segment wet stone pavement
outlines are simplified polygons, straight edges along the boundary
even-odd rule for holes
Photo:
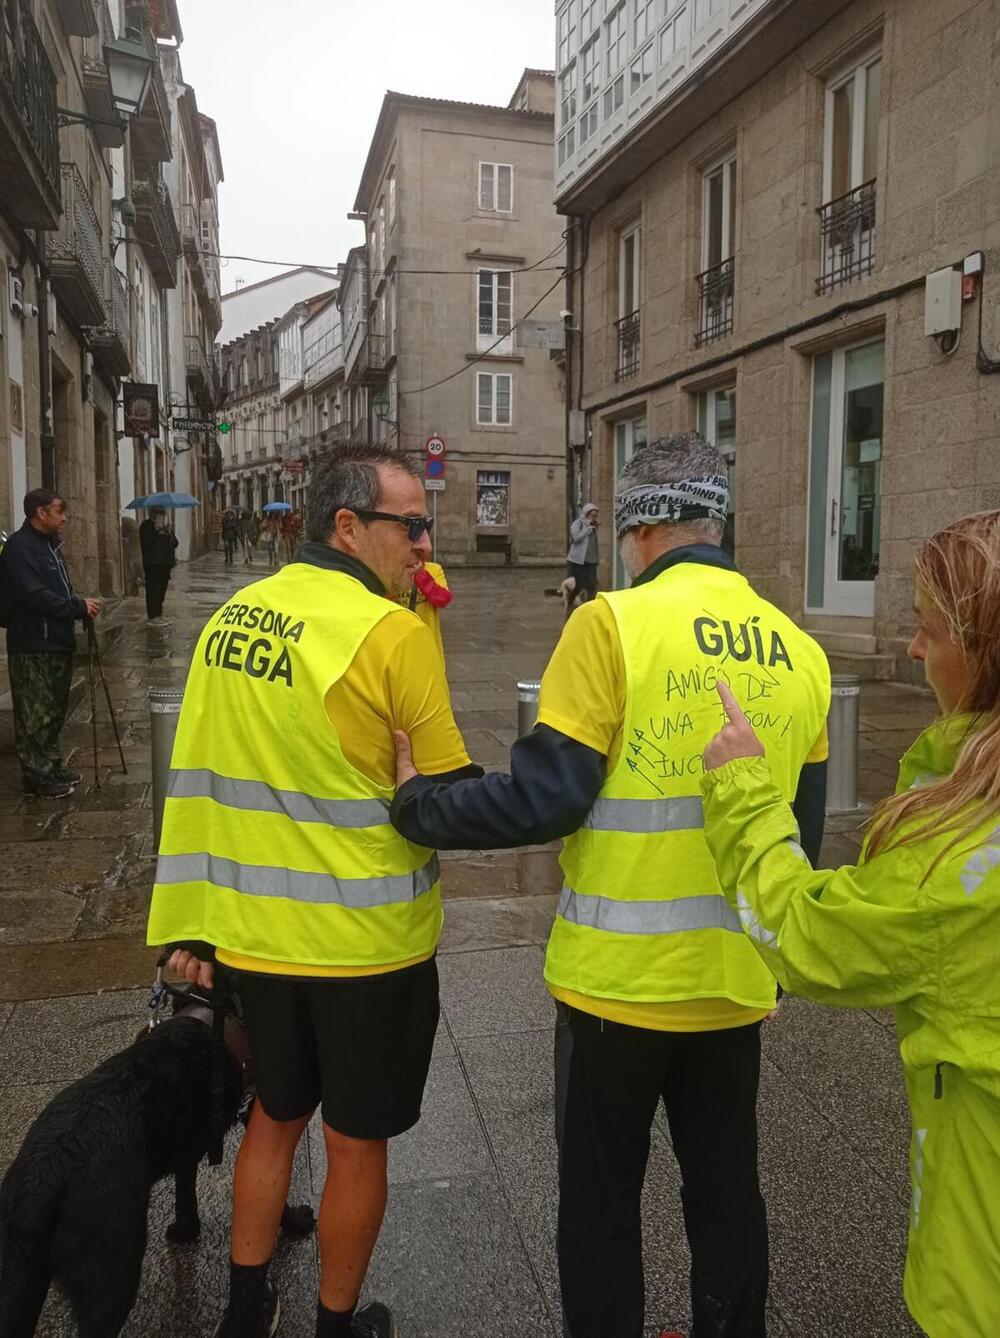
[[[552,1006],[542,981],[543,949],[560,880],[553,847],[509,853],[457,852],[443,858],[446,923],[440,958],[442,1015],[421,1124],[390,1148],[390,1206],[369,1277],[369,1290],[394,1304],[404,1338],[452,1338],[480,1332],[496,1338],[558,1338],[560,1330],[555,1252],[556,1163],[552,1127]],[[103,700],[98,697],[98,782],[93,781],[87,662],[80,664],[65,741],[70,761],[88,777],[68,801],[23,800],[12,748],[9,698],[0,701],[0,1169],[12,1158],[30,1121],[59,1089],[131,1040],[144,1015],[154,956],[141,942],[152,874],[148,688],[182,685],[193,642],[209,613],[264,566],[226,571],[218,554],[176,569],[166,604],[171,628],[149,628],[139,599],[124,601],[104,632],[104,667],[123,737],[128,775],[121,774]],[[899,1294],[907,1211],[907,1118],[892,1018],[888,1013],[821,1009],[791,998],[766,1031],[760,1107],[762,1177],[770,1215],[772,1274],[770,1338],[901,1338],[915,1333]],[[503,766],[516,732],[515,682],[539,674],[560,631],[560,605],[541,593],[559,577],[551,571],[480,570],[452,573],[457,600],[444,616],[455,711],[473,757],[489,767]],[[168,1247],[163,1232],[172,1215],[171,1185],[160,1185],[154,1195],[142,1292],[124,1334],[208,1338],[225,1299],[230,1171],[201,1168],[202,1236],[197,1246]],[[644,1202],[648,1335],[689,1323],[686,1249],[680,1212],[678,1175],[662,1113],[654,1132]],[[891,788],[898,755],[933,715],[933,700],[924,692],[873,683],[862,696],[861,790],[869,804]],[[316,1242],[280,1243],[273,1272],[282,1294],[284,1338],[312,1338],[317,1271]],[[318,1204],[325,1169],[319,1127],[299,1147],[292,1198]],[[830,822],[823,862],[836,865],[857,856],[858,818]],[[58,1297],[49,1297],[40,1338],[67,1338],[75,1332]]]

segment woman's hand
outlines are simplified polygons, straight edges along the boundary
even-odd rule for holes
[[[717,690],[727,717],[727,723],[709,742],[703,754],[705,771],[713,770],[734,759],[764,755],[764,748],[728,686],[720,680],[717,684]]]

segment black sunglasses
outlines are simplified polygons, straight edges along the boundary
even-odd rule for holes
[[[417,543],[424,533],[431,534],[434,523],[433,518],[425,516],[406,516],[374,511],[362,510],[355,512],[359,519],[370,521],[376,520],[393,522],[403,525],[407,530],[408,537],[411,543]]]

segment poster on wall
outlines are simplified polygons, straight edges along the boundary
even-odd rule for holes
[[[508,528],[510,523],[509,495],[510,491],[510,473],[506,471],[477,471],[476,518],[477,527],[489,527]]]
[[[156,437],[160,437],[158,385],[126,382],[122,385],[125,429],[130,435]]]

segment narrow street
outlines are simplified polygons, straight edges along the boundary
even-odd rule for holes
[[[393,1303],[404,1338],[453,1338],[478,1332],[502,1338],[560,1334],[555,1254],[556,1161],[552,1127],[552,1006],[542,981],[543,949],[560,880],[554,851],[548,848],[496,855],[462,851],[445,857],[446,924],[440,959],[443,1011],[421,1124],[391,1146],[391,1202],[367,1290]],[[99,787],[92,779],[90,698],[85,659],[79,664],[75,707],[64,738],[87,779],[67,802],[24,800],[12,751],[9,698],[0,698],[0,861],[0,1168],[11,1160],[30,1121],[57,1090],[132,1039],[144,1018],[154,956],[142,942],[153,865],[147,689],[182,685],[191,648],[206,616],[251,575],[244,566],[225,571],[220,553],[178,566],[164,609],[173,627],[149,628],[139,599],[122,602],[105,631],[104,667],[122,731],[129,775],[121,776],[104,702],[99,694]],[[914,1332],[899,1294],[907,1211],[907,1118],[892,1017],[884,1013],[823,1010],[789,998],[766,1032],[760,1110],[762,1171],[770,1213],[772,1256],[772,1338],[901,1338]],[[540,674],[561,627],[561,606],[542,592],[559,578],[551,569],[452,571],[456,600],[444,620],[455,711],[473,757],[487,766],[501,766],[516,733],[516,679]],[[142,1291],[125,1334],[209,1335],[222,1309],[227,1276],[229,1172],[202,1169],[202,1240],[195,1246],[168,1247],[162,1233],[172,1214],[172,1185],[156,1190]],[[688,1323],[687,1260],[675,1167],[664,1122],[653,1139],[645,1205],[648,1334]],[[868,684],[863,695],[862,791],[869,802],[889,789],[899,753],[933,714],[932,698],[914,689]],[[280,1244],[274,1272],[282,1297],[282,1338],[309,1338],[314,1323],[316,1250],[310,1242]],[[292,1198],[318,1203],[324,1172],[322,1138],[316,1125],[300,1150]],[[856,821],[830,823],[826,862],[850,860],[858,842]],[[74,1331],[58,1300],[51,1296],[39,1334],[67,1338]]]

